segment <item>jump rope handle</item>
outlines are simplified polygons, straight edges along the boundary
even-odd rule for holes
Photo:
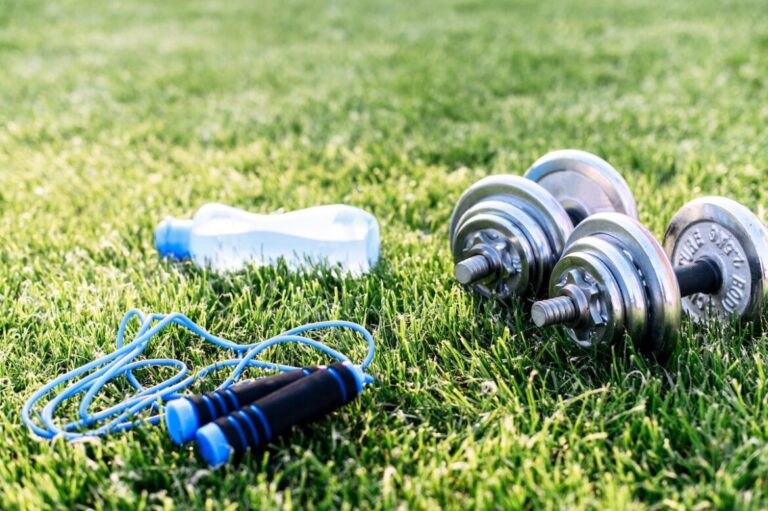
[[[173,441],[178,445],[193,440],[197,431],[200,427],[256,401],[286,386],[312,374],[320,368],[314,367],[307,367],[237,384],[227,388],[190,397],[182,397],[169,402],[166,407],[164,418],[166,430]]]
[[[358,368],[348,363],[336,363],[331,366],[318,368],[309,375],[296,380],[242,408],[205,425],[197,431],[196,438],[201,455],[210,466],[218,466],[228,461],[233,453],[238,460],[246,451],[262,448],[273,439],[289,431],[293,426],[317,419],[338,409],[359,395],[363,387],[363,374]]]

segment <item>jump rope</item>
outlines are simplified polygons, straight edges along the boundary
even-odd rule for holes
[[[355,399],[374,378],[365,372],[375,356],[375,344],[371,333],[359,324],[343,321],[329,321],[306,324],[259,342],[241,344],[213,335],[180,313],[162,314],[129,310],[122,319],[117,334],[115,351],[66,373],[45,384],[28,399],[22,409],[22,421],[37,435],[46,439],[61,437],[71,441],[130,430],[140,424],[165,422],[167,432],[176,444],[196,439],[202,457],[212,466],[222,465],[233,455],[237,460],[248,450],[261,448],[276,437],[287,432],[295,425],[319,418]],[[139,359],[154,337],[171,325],[178,325],[216,346],[234,352],[235,358],[217,361],[193,373],[183,361],[170,358]],[[260,359],[264,351],[276,345],[292,343],[313,348],[338,361],[330,366],[296,367]],[[324,343],[305,337],[307,333],[335,329],[351,330],[364,338],[369,346],[362,364],[357,365],[344,355]],[[135,389],[135,393],[110,406],[92,412],[93,402],[107,386],[123,377]],[[214,391],[190,397],[180,393],[212,373],[231,368],[231,373]],[[176,373],[159,383],[145,388],[132,372],[147,368],[174,368]],[[238,383],[244,370],[249,368],[277,371],[276,375]],[[57,413],[77,399],[78,420],[57,419]],[[140,326],[130,342],[125,342],[126,329],[133,318],[139,320]]]

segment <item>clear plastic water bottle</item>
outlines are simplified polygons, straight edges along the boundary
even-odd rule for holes
[[[319,206],[287,213],[265,215],[252,213],[224,205],[212,203],[202,206],[190,221],[167,217],[155,229],[155,244],[161,255],[179,259],[190,258],[200,267],[208,267],[216,271],[236,271],[251,263],[259,265],[274,264],[282,258],[290,268],[319,264],[341,267],[344,271],[356,275],[365,273],[375,265],[379,257],[380,238],[378,222],[374,216],[360,209],[344,205]]]

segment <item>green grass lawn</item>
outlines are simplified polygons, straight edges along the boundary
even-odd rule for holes
[[[719,509],[768,507],[768,343],[765,315],[760,324],[698,327],[685,321],[678,346],[663,368],[634,353],[629,343],[596,354],[578,348],[556,329],[538,330],[528,320],[525,303],[504,307],[473,298],[452,280],[446,230],[450,213],[463,188],[493,172],[520,174],[538,157],[553,148],[574,147],[598,153],[623,172],[638,200],[641,220],[660,237],[670,216],[687,200],[709,193],[739,199],[766,219],[768,164],[768,26],[764,1],[691,0],[538,2],[457,1],[349,1],[105,2],[0,0],[0,508],[105,508],[138,509],[330,508]],[[244,342],[315,320],[334,318],[362,322],[374,332],[379,350],[371,371],[378,380],[357,402],[236,466],[209,471],[192,448],[175,448],[160,426],[75,445],[38,440],[20,422],[21,403],[42,383],[113,349],[118,320],[132,307],[155,312],[181,311],[218,334]],[[153,248],[153,226],[166,215],[188,216],[211,200],[264,213],[342,201],[374,212],[382,226],[382,261],[375,272],[357,281],[323,273],[296,275],[281,269],[255,269],[220,277],[161,260]],[[200,365],[221,355],[176,329],[157,340],[152,353],[178,355]],[[320,362],[312,353],[280,349],[272,357],[292,364]],[[365,353],[362,341],[347,336],[332,341],[358,359]]]

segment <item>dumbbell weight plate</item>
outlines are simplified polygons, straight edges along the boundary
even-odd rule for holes
[[[713,316],[723,319],[735,316],[746,319],[754,319],[758,317],[768,296],[768,230],[756,216],[744,206],[732,200],[722,197],[702,197],[686,204],[672,218],[664,238],[664,247],[674,267],[689,265],[704,258],[709,258],[717,263],[723,279],[723,285],[719,291],[711,295],[696,294],[682,299],[683,309],[697,322]]]
[[[488,297],[494,295],[501,299],[524,293],[530,286],[534,292],[539,292],[546,283],[545,280],[555,262],[555,257],[551,255],[550,243],[546,235],[536,221],[526,212],[515,205],[496,200],[484,200],[467,210],[458,224],[458,230],[455,234],[452,249],[455,263],[464,260],[476,254],[482,254],[494,258],[500,256],[500,271],[493,275],[472,285],[482,295]],[[481,247],[496,247],[495,254],[485,253]]]
[[[564,267],[572,257],[570,254],[590,254],[607,262],[612,278],[620,291],[620,303],[614,305],[610,308],[615,309],[621,306],[624,325],[623,330],[615,329],[611,331],[602,328],[604,334],[603,338],[595,337],[594,341],[602,343],[608,343],[618,340],[619,336],[625,333],[632,339],[641,339],[645,336],[648,325],[648,302],[642,278],[633,262],[622,247],[616,245],[615,240],[609,236],[595,235],[569,243],[566,249],[566,254],[557,264],[552,274],[557,275],[562,274]],[[550,296],[557,296],[557,290],[551,281],[550,290]],[[607,316],[606,321],[610,322],[612,318],[619,316],[615,313]],[[600,286],[607,288],[607,283]],[[578,261],[575,266],[580,268]],[[599,281],[599,276],[594,278]]]
[[[588,250],[565,254],[558,262],[552,274],[559,276],[550,280],[550,296],[567,295],[585,302],[586,307],[582,308],[584,315],[568,325],[568,333],[573,340],[584,348],[610,341],[616,337],[618,331],[623,331],[624,317],[624,308],[620,286],[608,266],[599,255],[591,254]],[[568,287],[577,287],[581,292],[569,293]]]
[[[495,296],[502,299],[529,287],[533,271],[529,265],[521,264],[521,261],[532,261],[536,256],[525,235],[508,217],[490,213],[473,214],[466,222],[460,224],[459,230],[455,237],[455,244],[452,248],[455,263],[481,253],[497,262],[498,270],[487,277],[471,284],[474,289],[483,296],[488,297]]]
[[[637,218],[637,207],[633,196],[625,180],[608,162],[593,154],[579,150],[560,150],[548,153],[535,162],[525,174],[525,177],[538,183],[557,199],[564,208],[581,219],[602,212],[615,212],[622,213],[633,218]]]
[[[601,238],[622,249],[624,253],[632,262],[644,288],[646,301],[647,319],[646,334],[635,338],[644,342],[639,347],[642,351],[662,357],[667,354],[673,345],[680,324],[680,294],[677,280],[671,265],[661,246],[649,231],[637,221],[619,213],[599,213],[592,216],[576,227],[569,240],[564,254],[569,253],[572,245],[583,239],[583,245],[589,244],[591,237]],[[625,316],[634,316],[634,310],[625,311]],[[639,296],[641,289],[631,290],[635,296]]]
[[[496,200],[514,204],[522,208],[530,215],[538,220],[544,229],[554,251],[559,254],[563,247],[573,227],[568,215],[556,200],[540,186],[529,180],[515,175],[494,175],[481,179],[464,192],[455,206],[450,222],[449,235],[452,247],[454,243],[454,238],[464,213],[479,202],[486,200]]]

